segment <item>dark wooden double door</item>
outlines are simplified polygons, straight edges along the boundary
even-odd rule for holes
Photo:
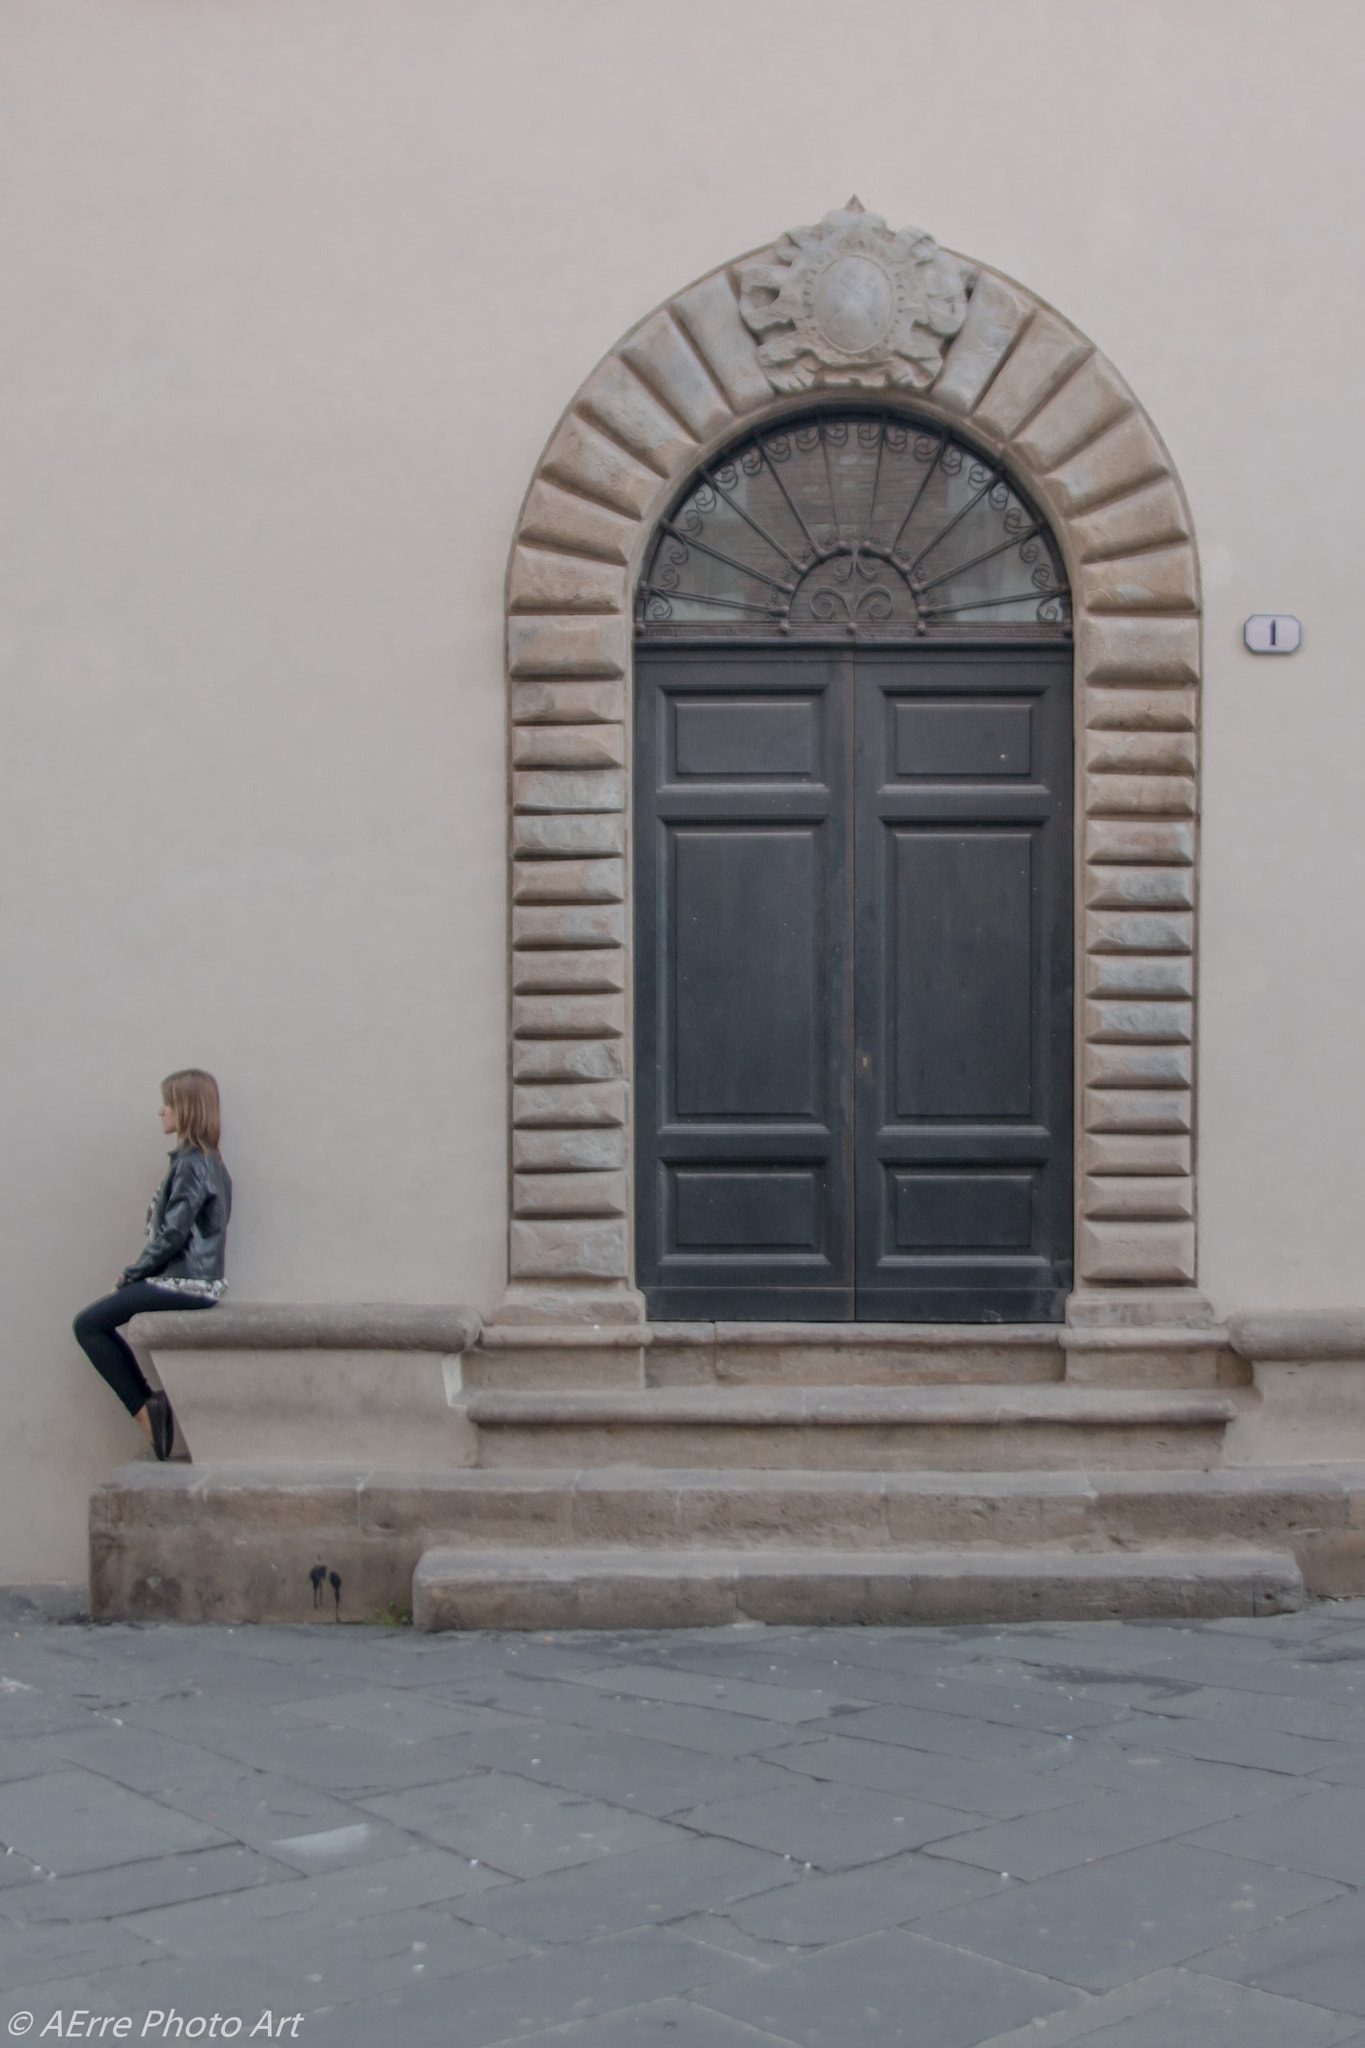
[[[1072,734],[1070,649],[1058,645],[896,648],[825,644],[747,647],[641,645],[639,649],[636,772],[637,1275],[655,1319],[1059,1321],[1072,1274]]]

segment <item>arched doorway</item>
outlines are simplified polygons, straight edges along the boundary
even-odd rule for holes
[[[1070,591],[1047,525],[1000,464],[932,422],[847,404],[766,424],[703,466],[659,525],[636,601],[635,833],[636,1279],[657,1319],[1060,1321],[1072,1278],[1072,725]]]
[[[507,580],[511,795],[509,1287],[494,1311],[496,1321],[605,1326],[644,1318],[634,1223],[635,1124],[645,1070],[635,1047],[633,849],[636,596],[664,516],[720,453],[809,403],[906,415],[1001,466],[1019,501],[1044,512],[1072,592],[1076,718],[1075,1284],[1122,1318],[1175,1313],[1169,1293],[1195,1279],[1193,1100],[1197,687],[1201,670],[1198,572],[1189,514],[1170,456],[1128,385],[1082,333],[1016,282],[849,206],[687,286],[620,339],[573,396],[540,459],[519,519]],[[946,616],[915,639],[951,653]],[[877,652],[868,632],[833,642]]]

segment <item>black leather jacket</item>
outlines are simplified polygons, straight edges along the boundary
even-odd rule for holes
[[[149,1216],[148,1243],[141,1256],[123,1272],[121,1285],[157,1278],[176,1278],[212,1282],[224,1278],[226,1237],[232,1197],[231,1180],[219,1154],[185,1147],[172,1153],[167,1174],[157,1193]]]

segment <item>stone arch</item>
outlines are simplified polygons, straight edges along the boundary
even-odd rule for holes
[[[496,1313],[500,1321],[633,1322],[642,1313],[632,1280],[629,789],[633,588],[656,523],[690,473],[747,427],[792,410],[793,397],[893,389],[919,418],[963,431],[1011,469],[1046,513],[1066,562],[1074,602],[1077,723],[1077,1291],[1191,1286],[1195,1275],[1193,1131],[1195,784],[1200,635],[1198,570],[1189,511],[1168,452],[1127,384],[1079,331],[1013,280],[940,251],[914,229],[896,235],[853,203],[821,222],[709,274],[649,315],[608,354],[574,398],[546,448],[520,514],[507,583],[512,778],[511,886],[512,1200],[509,1287]],[[856,326],[866,289],[840,325],[827,317],[840,258],[880,263],[894,304],[889,324]]]

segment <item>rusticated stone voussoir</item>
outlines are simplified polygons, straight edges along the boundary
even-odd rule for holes
[[[1195,1270],[1191,1159],[1197,691],[1200,674],[1199,580],[1190,513],[1162,440],[1122,377],[1079,331],[1013,280],[939,251],[935,300],[885,350],[890,369],[864,358],[846,376],[814,337],[793,354],[779,328],[746,325],[741,290],[790,275],[793,243],[786,237],[695,282],[641,321],[591,373],[550,440],[524,504],[508,571],[508,648],[513,770],[513,1147],[520,1174],[508,1315],[524,1321],[533,1280],[581,1285],[590,1319],[634,1318],[628,1218],[598,1208],[622,1200],[620,1173],[633,1152],[628,967],[631,873],[628,852],[633,583],[658,520],[699,465],[749,428],[797,408],[878,388],[878,402],[965,433],[1002,461],[1048,515],[1071,576],[1075,604],[1076,686],[1086,736],[1076,763],[1084,971],[1077,1006],[1077,1069],[1083,1080],[1078,1145],[1078,1284],[1126,1287],[1187,1285]]]

